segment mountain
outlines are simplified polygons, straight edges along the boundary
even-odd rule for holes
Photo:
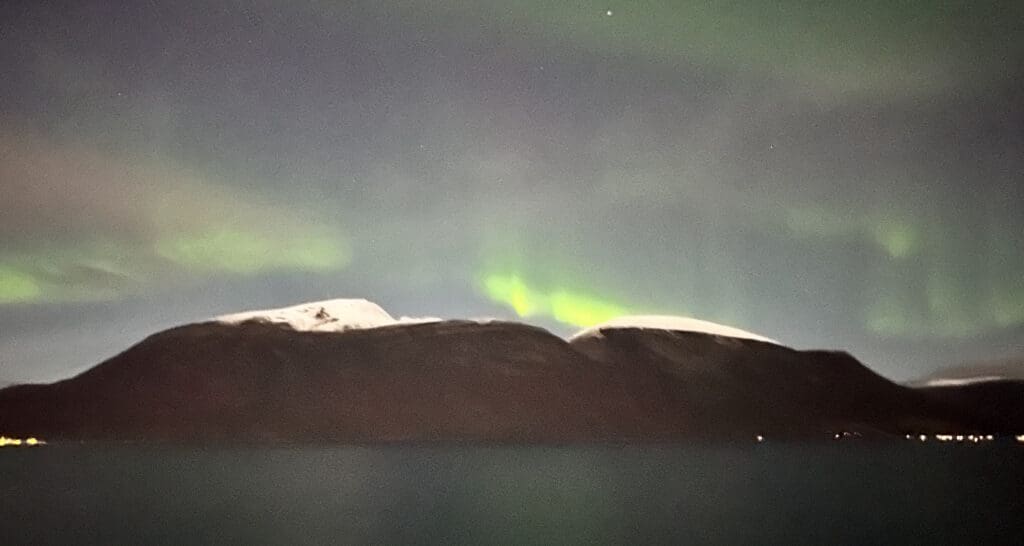
[[[940,369],[925,377],[914,382],[915,385],[939,386],[945,384],[952,384],[991,380],[1015,380],[1024,381],[1024,357],[989,361],[968,363]]]
[[[639,365],[656,368],[672,380],[664,382],[677,411],[685,412],[710,435],[717,432],[793,436],[817,436],[824,432],[857,432],[862,435],[898,434],[970,429],[980,425],[971,418],[952,410],[947,405],[913,389],[896,384],[876,374],[846,353],[825,351],[799,351],[771,342],[694,332],[640,328],[601,329],[601,336],[575,336],[570,343],[579,351],[596,361],[620,368]]]
[[[305,332],[263,322],[194,324],[162,332],[77,377],[50,385],[15,386],[0,392],[0,430],[9,435],[33,435],[46,438],[275,441],[300,440],[345,442],[471,440],[542,442],[580,441],[599,438],[670,438],[683,426],[672,421],[663,398],[648,395],[653,378],[595,367],[561,339],[541,329],[519,324],[448,321],[350,330],[343,333]]]
[[[989,380],[955,384],[949,383],[919,387],[917,390],[963,413],[973,415],[986,430],[1010,434],[1020,434],[1024,429],[1024,380]]]
[[[967,364],[945,368],[910,384],[919,390],[958,408],[962,411],[982,416],[989,428],[1000,430],[1024,431],[1024,360],[1018,358]]]
[[[117,356],[73,378],[47,385],[19,385],[0,390],[0,432],[10,436],[33,436],[56,440],[386,442],[476,441],[534,443],[613,441],[669,441],[687,438],[750,438],[759,436],[826,439],[843,432],[865,436],[989,430],[990,414],[973,412],[959,401],[887,381],[845,353],[794,350],[753,334],[706,322],[672,317],[629,319],[587,330],[567,341],[539,328],[514,322],[395,318],[366,300],[332,300],[281,309],[230,315],[157,333]]]

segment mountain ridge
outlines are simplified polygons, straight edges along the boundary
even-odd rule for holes
[[[260,313],[183,325],[151,335],[121,353],[76,376],[47,385],[22,385],[0,389],[0,432],[64,440],[283,442],[452,442],[467,441],[524,443],[677,441],[690,438],[745,439],[760,437],[823,439],[845,433],[878,438],[963,431],[1011,433],[1024,422],[1013,396],[1024,388],[1014,384],[999,386],[1000,403],[987,407],[976,390],[916,388],[888,381],[848,354],[834,351],[800,351],[773,342],[704,332],[622,326],[598,328],[566,340],[542,328],[517,322],[425,319],[395,320],[374,305],[375,322],[361,322],[367,304],[301,307],[299,316],[286,313],[268,321]],[[333,317],[337,323],[325,330],[320,326]],[[338,309],[361,311],[347,317]]]

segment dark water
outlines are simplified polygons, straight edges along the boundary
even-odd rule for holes
[[[994,444],[979,446],[919,445],[810,447],[766,444],[739,447],[443,448],[405,447],[220,448],[211,449],[116,446],[51,446],[0,450],[0,543],[194,544],[417,543],[456,544],[838,544],[1024,544],[1024,447]]]

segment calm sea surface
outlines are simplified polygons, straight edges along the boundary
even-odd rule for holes
[[[1024,544],[1024,446],[994,443],[978,446],[924,444],[799,446],[767,442],[750,446],[632,447],[337,447],[209,448],[65,445],[0,449],[0,543],[214,544],[390,544],[394,543],[473,544]]]

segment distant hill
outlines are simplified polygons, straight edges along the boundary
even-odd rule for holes
[[[912,383],[915,385],[932,385],[946,383],[956,383],[975,380],[986,380],[999,379],[1024,381],[1024,356],[1017,358],[1013,358],[991,361],[968,363],[940,369]]]
[[[539,328],[514,322],[441,321],[437,319],[393,319],[380,308],[363,300],[333,300],[278,310],[240,314],[163,331],[78,376],[49,385],[19,385],[0,390],[0,432],[9,435],[33,435],[51,440],[72,439],[209,442],[459,442],[463,441],[541,443],[613,441],[638,442],[706,438],[751,440],[755,436],[825,439],[846,431],[867,437],[958,431],[997,432],[1017,426],[988,411],[978,411],[947,393],[898,385],[876,374],[845,353],[794,350],[744,332],[697,321],[670,321],[702,331],[665,330],[645,319],[642,329],[627,321],[590,330],[567,341]]]
[[[926,377],[910,384],[920,390],[976,415],[983,415],[987,422],[1003,422],[1006,428],[1012,428],[1018,433],[1024,430],[1024,358],[1018,358],[976,363],[972,363],[941,369]]]

